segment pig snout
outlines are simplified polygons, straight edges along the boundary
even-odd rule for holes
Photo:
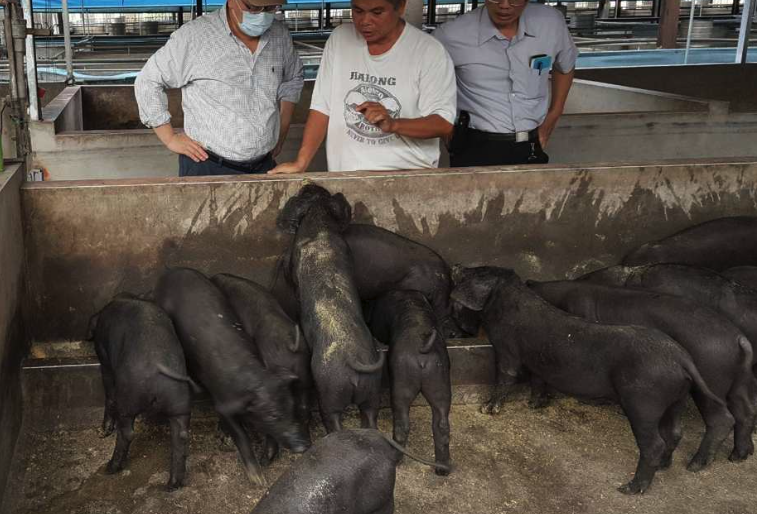
[[[306,426],[298,426],[297,431],[285,432],[281,437],[279,443],[288,449],[295,453],[302,453],[309,449],[311,445],[311,442],[308,431]]]

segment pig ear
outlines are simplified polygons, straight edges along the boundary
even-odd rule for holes
[[[297,195],[288,200],[278,216],[276,222],[277,228],[283,232],[292,234],[296,233],[298,227],[302,218],[307,211],[310,205],[310,202],[305,201]]]
[[[469,279],[455,287],[450,296],[453,300],[474,311],[482,311],[494,287],[498,281],[498,277],[493,275],[477,277]]]
[[[342,193],[337,193],[330,198],[327,205],[330,212],[339,224],[342,231],[346,230],[347,227],[351,221],[352,217],[352,208]]]

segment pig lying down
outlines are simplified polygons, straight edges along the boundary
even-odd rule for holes
[[[270,489],[253,510],[253,514],[391,514],[394,510],[394,492],[396,468],[403,454],[423,463],[448,472],[448,468],[411,456],[401,447],[377,430],[369,429],[336,431],[316,442],[310,450],[294,463]]]

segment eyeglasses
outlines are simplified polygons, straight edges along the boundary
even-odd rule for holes
[[[526,4],[529,0],[506,0],[509,5],[509,6],[514,7],[521,7]],[[498,4],[502,4],[505,0],[485,0],[488,2],[486,3]]]
[[[282,5],[277,5],[259,6],[249,5],[244,2],[239,1],[243,6],[244,10],[246,10],[251,13],[258,13],[265,12],[272,13],[278,11]]]

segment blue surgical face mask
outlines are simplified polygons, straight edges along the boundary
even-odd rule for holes
[[[239,27],[242,32],[248,36],[253,37],[259,37],[269,29],[273,22],[276,14],[269,12],[252,13],[242,9],[242,19],[239,23]]]

